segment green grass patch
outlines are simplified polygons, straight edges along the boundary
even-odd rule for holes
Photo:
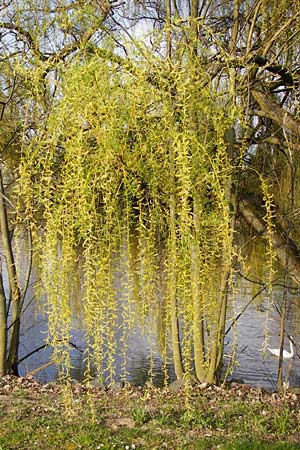
[[[226,443],[223,448],[225,450],[282,450],[293,450],[300,449],[300,444],[291,443],[287,442],[267,442],[259,440],[244,440],[244,439],[237,442]]]
[[[107,392],[96,389],[88,394],[86,388],[82,387],[81,391],[72,394],[68,411],[64,406],[61,399],[59,388],[47,391],[40,386],[29,389],[18,385],[5,394],[0,390],[1,425],[0,430],[0,450],[101,450],[161,450],[165,449],[176,450],[214,449],[229,450],[262,450],[266,449],[291,450],[300,449],[299,439],[300,433],[300,399],[295,395],[278,398],[266,393],[262,394],[256,390],[245,391],[223,389],[212,387],[204,391],[195,389],[187,401],[184,392],[171,393],[166,390],[153,389],[142,391],[134,388],[117,392]]]

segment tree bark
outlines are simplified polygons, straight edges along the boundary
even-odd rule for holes
[[[6,363],[7,341],[7,320],[6,303],[6,299],[3,286],[2,271],[0,267],[0,377],[6,374]]]
[[[176,251],[173,246],[177,244],[174,240],[174,236],[172,236],[171,239],[170,265],[169,270],[170,271],[169,278],[169,292],[170,306],[171,332],[172,348],[173,352],[174,368],[177,379],[182,379],[184,374],[180,341],[179,323],[178,314],[178,307],[176,295],[176,271],[175,267],[176,255]],[[171,222],[175,219],[174,215],[171,210]]]
[[[169,262],[169,299],[170,305],[171,335],[173,355],[174,364],[174,368],[177,379],[182,379],[184,374],[184,369],[183,369],[181,348],[179,326],[178,311],[178,307],[176,293],[176,267],[175,267],[177,258],[176,245],[176,214],[175,171],[175,160],[172,143],[169,146],[169,159],[170,169],[171,185],[173,190],[170,194],[169,204],[170,216],[170,239]]]
[[[240,0],[234,0],[233,22],[232,34],[231,36],[229,48],[229,52],[234,56],[236,52],[236,47],[238,38],[239,24],[239,12]]]
[[[172,49],[171,30],[171,0],[167,0],[166,3],[166,35],[167,53],[167,57],[171,62],[172,54]]]
[[[300,122],[294,118],[291,114],[279,105],[276,102],[271,96],[260,90],[252,89],[251,93],[261,109],[263,113],[263,116],[268,118],[274,121],[281,127],[289,130],[293,134],[299,136]]]
[[[291,239],[287,239],[282,230],[280,230],[279,226],[275,226],[272,234],[273,246],[274,249],[280,262],[285,269],[287,273],[298,286],[300,283],[300,256],[297,248]],[[267,238],[266,231],[266,225],[263,220],[254,209],[252,205],[247,200],[240,200],[238,206],[240,213],[246,222],[258,233],[264,238]]]
[[[192,253],[192,265],[191,269],[192,271],[191,275],[192,287],[193,313],[193,344],[194,350],[195,370],[197,379],[201,382],[206,382],[205,359],[204,330],[203,304],[201,291],[199,284],[199,255],[197,253],[196,248],[193,255]]]
[[[8,222],[7,207],[4,198],[4,190],[2,172],[0,169],[0,222],[2,241],[7,268],[11,299],[11,315],[9,351],[7,362],[7,371],[18,376],[18,353],[19,345],[21,297],[17,277],[16,269],[10,236]]]

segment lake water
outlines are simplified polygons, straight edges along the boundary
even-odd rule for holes
[[[266,327],[268,327],[269,347],[274,348],[279,348],[279,326],[280,318],[274,306],[268,305],[268,301],[265,297],[258,301],[253,301],[237,321],[234,332],[230,331],[225,337],[225,348],[224,365],[228,364],[228,357],[231,353],[233,343],[236,342],[235,366],[229,378],[237,378],[252,386],[260,386],[269,390],[276,389],[278,360],[267,351],[264,355],[262,350],[265,338]],[[127,363],[128,381],[141,386],[147,381],[150,364],[148,339],[138,327],[132,332],[128,342]],[[47,331],[46,318],[39,314],[35,315],[33,309],[29,308],[25,313],[23,319],[20,352],[21,357],[43,344]],[[296,344],[300,343],[299,336],[299,296],[290,296],[286,329],[287,333],[292,335]],[[47,348],[26,359],[20,366],[20,374],[23,375],[48,362],[51,353],[51,349]],[[84,373],[84,363],[83,354],[74,348],[71,351],[73,368],[72,377],[81,381]],[[163,383],[163,362],[158,352],[154,350],[153,357],[153,371],[155,384]],[[251,299],[250,286],[245,286],[235,305],[235,312],[230,311],[231,316],[235,317]],[[290,386],[300,386],[300,378],[299,355],[294,356],[289,380]],[[39,372],[36,376],[41,382],[48,382],[54,380],[57,375],[57,370],[53,365]],[[84,331],[76,327],[77,320],[74,320],[75,327],[72,332],[72,340],[80,349],[85,347]],[[121,355],[116,355],[116,379],[120,376],[122,360]],[[280,303],[282,298],[282,291],[278,290],[273,293],[273,301]],[[171,363],[168,367],[171,382],[174,378],[174,371]],[[284,371],[286,372],[289,362],[284,360]],[[289,351],[289,343],[286,338],[285,348]]]

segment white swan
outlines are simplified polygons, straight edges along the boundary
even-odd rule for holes
[[[290,352],[283,350],[282,358],[285,359],[290,359],[294,357],[294,348],[293,344],[291,340],[292,339],[293,339],[291,335],[291,339],[290,340],[289,338],[290,344]],[[279,359],[280,355],[280,349],[275,349],[267,348],[272,355],[278,357]]]

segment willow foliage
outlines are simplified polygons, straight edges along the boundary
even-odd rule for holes
[[[149,336],[151,358],[153,354],[152,342],[157,334],[166,363],[170,357],[170,340],[175,360],[177,346],[177,375],[190,374],[196,360],[197,377],[203,380],[214,380],[222,355],[227,294],[231,285],[233,242],[231,222],[234,214],[233,201],[229,193],[235,172],[225,135],[236,123],[238,113],[227,86],[215,88],[198,62],[172,65],[156,60],[153,55],[131,74],[96,56],[75,60],[62,72],[55,103],[43,125],[31,139],[23,144],[21,171],[22,194],[21,205],[32,219],[35,242],[39,249],[43,287],[47,295],[51,342],[55,344],[55,359],[63,364],[65,376],[70,372],[70,362],[68,350],[74,306],[78,297],[83,311],[87,342],[87,378],[95,365],[99,376],[114,377],[116,352],[123,354],[123,375],[126,376],[126,356],[128,334],[138,321]],[[79,277],[80,293],[75,292]],[[157,333],[153,330],[154,322],[158,326]]]

